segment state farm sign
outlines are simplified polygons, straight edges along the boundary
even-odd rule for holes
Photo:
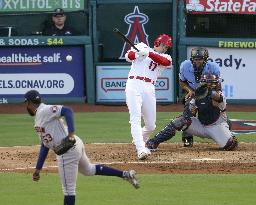
[[[197,13],[226,13],[247,14],[256,14],[256,0],[185,0],[186,4],[186,9],[188,12]]]

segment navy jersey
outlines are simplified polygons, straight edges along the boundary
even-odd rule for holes
[[[213,106],[212,100],[210,96],[209,95],[204,98],[196,101],[195,103],[198,109],[198,118],[200,122],[204,125],[208,125],[212,124],[217,121],[221,113],[221,109],[219,107]]]

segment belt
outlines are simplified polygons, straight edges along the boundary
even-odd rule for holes
[[[154,81],[151,79],[146,77],[138,76],[129,76],[129,79],[135,79],[142,80],[143,81],[152,83],[154,86]]]

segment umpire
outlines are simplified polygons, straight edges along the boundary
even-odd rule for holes
[[[201,78],[202,75],[207,73],[211,73],[215,75],[219,78],[220,78],[220,68],[218,64],[217,63],[208,61],[209,54],[207,49],[202,47],[196,47],[191,50],[191,55],[190,60],[186,60],[182,62],[180,66],[179,79],[179,83],[182,90],[185,95],[183,101],[184,105],[190,97],[194,95],[194,93],[195,89],[199,86],[199,82]],[[193,136],[189,135],[184,132],[182,134],[182,140],[184,144],[184,147],[192,147],[193,145]],[[221,85],[219,84],[217,89],[221,90]]]

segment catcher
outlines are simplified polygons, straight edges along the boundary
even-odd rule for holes
[[[220,70],[219,65],[214,62],[212,62],[208,61],[209,53],[207,49],[202,47],[194,47],[196,48],[192,48],[191,53],[190,60],[186,60],[182,62],[180,66],[179,79],[179,84],[182,90],[185,94],[183,101],[184,104],[194,93],[196,88],[200,85],[200,79],[202,75],[207,73],[210,72],[220,77]],[[193,136],[189,135],[185,132],[183,132],[182,135],[182,140],[184,143],[184,147],[192,147],[193,145]],[[221,90],[221,86],[219,86],[220,91]]]
[[[84,175],[95,175],[116,176],[124,179],[131,183],[136,188],[140,188],[136,177],[136,173],[134,170],[126,171],[122,171],[98,164],[96,165],[91,163],[86,154],[83,142],[74,132],[73,111],[67,107],[59,105],[47,105],[41,102],[41,96],[37,90],[30,90],[25,95],[25,101],[27,110],[30,115],[35,117],[35,129],[41,141],[41,146],[35,170],[33,174],[33,180],[37,182],[40,178],[40,173],[50,148],[56,153],[60,178],[62,183],[62,187],[64,194],[64,205],[75,205],[75,194],[76,182],[78,171]]]
[[[189,135],[195,135],[202,138],[208,138],[212,139],[219,145],[221,149],[226,150],[234,150],[238,146],[238,142],[229,129],[229,126],[227,122],[226,107],[226,100],[221,91],[217,87],[220,82],[219,77],[210,73],[202,75],[200,82],[201,85],[195,90],[195,94],[189,99],[185,105],[184,111],[182,115],[178,117],[173,120],[163,129],[157,134],[152,139],[148,140],[146,144],[149,149],[156,149],[159,144],[171,138],[176,134],[176,130],[184,132]]]

